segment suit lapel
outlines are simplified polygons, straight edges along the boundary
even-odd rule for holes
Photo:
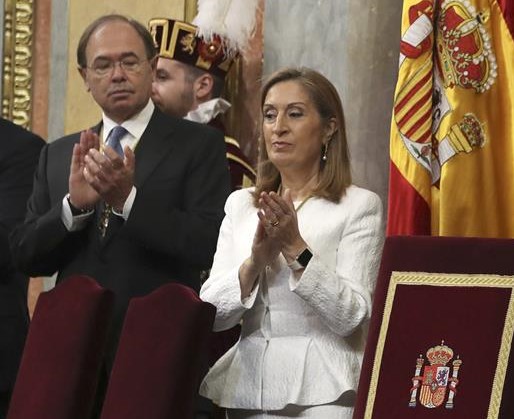
[[[100,121],[98,124],[90,128],[94,132],[98,135],[100,135],[103,124],[103,121]]]
[[[142,187],[145,182],[163,158],[167,156],[174,146],[175,142],[172,140],[171,135],[174,130],[172,124],[173,120],[164,116],[161,112],[155,109],[147,127],[142,136],[135,150],[136,161],[135,174],[135,184],[137,188]]]

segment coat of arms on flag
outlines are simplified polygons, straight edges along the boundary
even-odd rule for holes
[[[511,152],[514,134],[512,99],[514,95],[514,41],[514,17],[508,2],[496,0],[404,0],[402,23],[398,80],[395,95],[391,128],[391,163],[388,214],[388,235],[418,234],[483,237],[513,237],[514,179],[511,175],[514,167],[514,156]]]
[[[485,134],[481,123],[473,113],[465,113],[463,117],[447,128],[447,132],[439,132],[440,122],[453,111],[452,102],[447,96],[446,90],[455,88],[472,89],[478,94],[489,90],[497,77],[497,66],[489,35],[484,25],[488,18],[488,12],[479,12],[467,1],[459,0],[442,2],[434,29],[434,6],[430,1],[423,0],[409,8],[410,25],[402,37],[401,45],[400,68],[406,58],[410,58],[408,75],[404,77],[403,85],[399,85],[395,99],[394,118],[399,134],[407,149],[418,162],[431,173],[432,183],[438,182],[441,174],[441,166],[448,160],[459,152],[468,153],[483,146],[485,142]],[[435,34],[436,47],[432,49]]]
[[[454,408],[454,400],[457,390],[459,370],[462,364],[459,355],[454,359],[451,367],[447,366],[454,356],[453,350],[444,344],[444,339],[441,344],[428,349],[425,356],[430,365],[425,365],[425,358],[420,354],[416,362],[416,366],[415,375],[412,379],[413,385],[410,391],[411,396],[409,403],[409,407],[417,407],[418,391],[419,393],[419,403],[427,408],[435,408],[441,406],[447,398],[445,408],[450,409]]]

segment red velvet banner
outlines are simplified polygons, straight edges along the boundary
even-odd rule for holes
[[[367,343],[363,361],[354,415],[354,419],[422,419],[427,418],[514,419],[514,351],[511,350],[514,326],[514,300],[512,296],[514,288],[514,240],[418,236],[396,236],[386,238],[374,299]],[[441,345],[443,339],[445,346],[451,348],[452,354],[447,363],[439,362],[431,366],[427,354],[430,349]],[[447,383],[443,392],[434,387],[432,394],[424,384],[428,384],[431,371],[433,376]],[[431,408],[424,406],[432,396],[442,395],[440,406]],[[409,281],[393,279],[393,271],[396,275],[417,272]],[[453,408],[446,408],[452,384],[456,386],[453,398]],[[453,378],[457,356],[461,362],[455,381]],[[430,272],[445,279],[436,281],[430,276]],[[412,404],[412,387],[417,387]],[[461,279],[446,280],[447,276]]]
[[[447,285],[428,286],[415,284],[396,286],[394,297],[390,314],[386,308],[381,334],[384,339],[382,348],[379,343],[375,357],[375,368],[380,364],[376,388],[370,388],[365,417],[376,418],[402,418],[431,419],[450,416],[455,419],[488,418],[489,410],[498,412],[499,406],[495,399],[501,398],[503,378],[496,388],[497,395],[493,394],[495,375],[505,376],[505,371],[498,373],[499,360],[503,355],[503,365],[507,363],[508,352],[501,354],[501,346],[513,287],[491,286],[495,281],[495,277],[466,276],[462,277],[447,276]],[[455,278],[471,282],[473,286],[450,286]],[[458,359],[459,364],[457,368],[454,362]],[[455,386],[451,396],[452,382]],[[441,284],[446,283],[443,276]]]

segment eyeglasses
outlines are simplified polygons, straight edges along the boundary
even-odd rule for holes
[[[97,76],[102,77],[112,74],[116,65],[119,64],[120,68],[126,73],[130,73],[135,74],[140,72],[143,63],[149,60],[140,60],[134,57],[130,57],[122,60],[117,61],[103,60],[98,60],[91,66],[87,66],[87,68],[93,71]]]

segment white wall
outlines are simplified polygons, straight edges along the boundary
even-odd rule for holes
[[[389,163],[389,134],[392,102],[397,72],[402,0],[387,1],[373,0],[348,1],[342,0],[266,0],[264,22],[264,75],[268,74],[284,66],[306,66],[318,70],[335,84],[341,96],[345,113],[352,164],[354,183],[377,192],[386,206]]]

